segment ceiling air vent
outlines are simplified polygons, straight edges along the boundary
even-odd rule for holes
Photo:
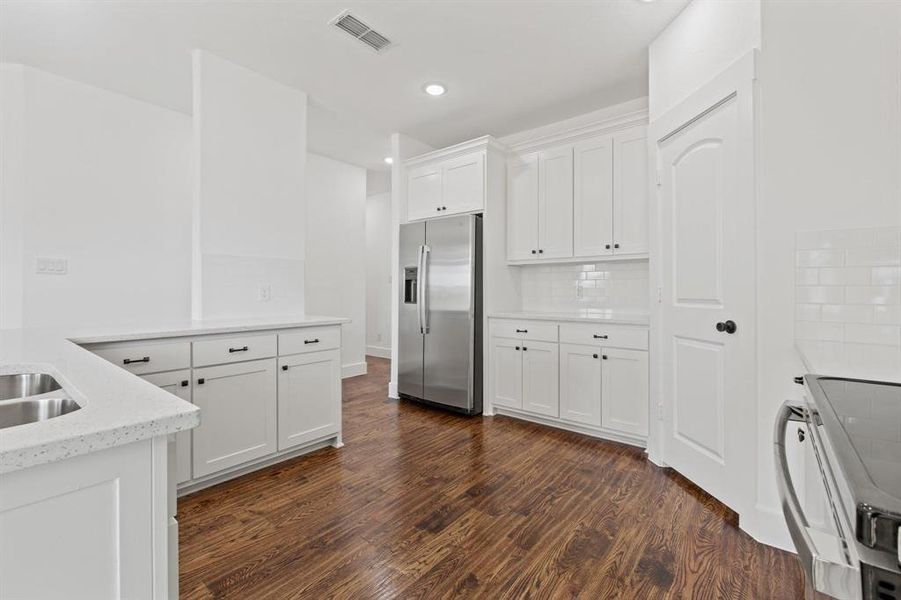
[[[392,41],[382,34],[372,28],[364,22],[347,11],[344,11],[332,20],[330,23],[371,48],[377,52],[382,52],[392,45]]]

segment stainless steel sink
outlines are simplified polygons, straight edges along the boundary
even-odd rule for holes
[[[70,398],[54,378],[46,373],[23,373],[19,374],[0,375],[0,429],[54,418],[81,409],[80,405]]]
[[[69,397],[52,397],[50,398],[35,398],[15,400],[0,401],[0,429],[54,418],[80,409],[79,405]]]
[[[61,386],[53,377],[45,373],[23,373],[17,374],[0,375],[0,400],[19,399],[42,394],[54,391],[60,390]]]

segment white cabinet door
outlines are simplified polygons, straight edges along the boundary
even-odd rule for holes
[[[537,152],[512,159],[508,163],[507,228],[507,260],[523,260],[537,258],[538,242],[538,206],[539,186],[538,157]]]
[[[539,258],[568,258],[573,256],[573,147],[569,145],[564,147],[539,152],[539,235],[538,254]]]
[[[191,393],[191,373],[189,369],[146,375],[141,378],[188,402],[192,402]],[[182,483],[192,478],[192,431],[179,432],[175,435],[176,453],[176,483]]]
[[[442,192],[441,215],[484,210],[485,179],[484,166],[485,153],[481,152],[476,152],[447,161],[442,164]]]
[[[276,358],[194,369],[194,402],[201,410],[201,423],[193,432],[193,469],[195,479],[274,453],[277,445],[276,434],[277,405],[276,390]]]
[[[442,197],[442,175],[440,163],[409,170],[407,184],[407,219],[411,221],[441,215]]]
[[[604,348],[602,364],[602,427],[642,437],[648,436],[648,377],[648,352],[642,351]]]
[[[587,425],[601,426],[602,380],[601,348],[581,345],[560,344],[560,418]]]
[[[618,255],[647,254],[649,246],[648,152],[645,127],[642,126],[614,135],[613,218],[614,252]]]
[[[613,234],[613,139],[609,136],[603,136],[574,144],[573,231],[573,256],[578,257],[603,256],[613,254],[614,239]]]
[[[522,405],[523,380],[521,343],[517,340],[504,338],[492,338],[490,364],[493,392],[492,402],[494,405],[520,409]]]
[[[283,357],[279,358],[278,404],[278,450],[285,450],[298,445],[338,433],[341,428],[341,370],[339,349]]]
[[[557,343],[540,342],[524,340],[522,348],[522,408],[527,411],[547,416],[558,417],[559,413],[559,393],[558,378],[559,366],[558,362],[559,350]]]

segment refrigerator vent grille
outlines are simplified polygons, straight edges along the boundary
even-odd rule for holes
[[[379,53],[391,47],[392,41],[381,33],[375,30],[359,18],[353,15],[348,11],[344,11],[333,19],[330,23],[369,47]]]

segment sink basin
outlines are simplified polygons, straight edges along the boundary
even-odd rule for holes
[[[35,398],[15,400],[0,401],[0,429],[54,418],[80,409],[79,405],[69,397],[55,397],[53,398]]]
[[[0,429],[50,419],[72,412],[82,407],[67,395],[60,384],[50,375],[43,373],[23,373],[19,374],[0,375]]]
[[[19,399],[55,391],[60,390],[61,386],[53,377],[45,373],[23,373],[17,374],[0,375],[0,401],[14,399]]]

